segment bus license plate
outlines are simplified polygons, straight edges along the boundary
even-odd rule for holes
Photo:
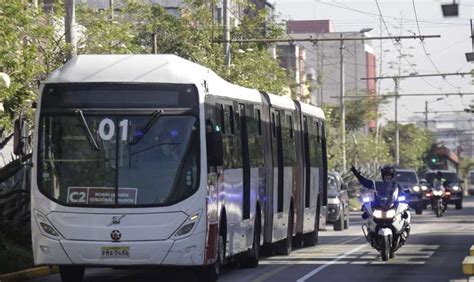
[[[102,258],[129,258],[130,256],[130,247],[126,246],[115,246],[113,247],[101,247]]]

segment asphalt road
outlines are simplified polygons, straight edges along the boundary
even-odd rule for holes
[[[395,259],[386,262],[382,262],[377,252],[368,245],[363,237],[361,229],[362,220],[357,213],[351,214],[351,225],[348,230],[336,232],[332,230],[332,226],[328,225],[327,231],[320,232],[320,242],[316,247],[296,249],[290,256],[273,256],[262,259],[258,268],[254,269],[241,269],[236,266],[227,267],[219,280],[223,282],[238,281],[259,282],[266,281],[277,282],[296,281],[300,282],[305,281],[414,281],[467,281],[469,277],[465,276],[462,272],[462,261],[468,254],[470,246],[474,243],[474,197],[466,197],[463,210],[454,210],[454,206],[449,206],[448,212],[442,218],[436,218],[432,210],[425,210],[423,215],[413,215],[412,232],[406,245],[397,251]],[[188,269],[140,269],[136,270],[124,269],[107,269],[91,268],[86,270],[85,281],[196,281],[194,272]],[[46,282],[61,281],[58,274],[32,280]]]

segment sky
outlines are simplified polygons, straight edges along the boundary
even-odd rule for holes
[[[401,60],[401,75],[407,75],[411,73],[428,74],[462,72],[470,72],[474,67],[474,63],[467,63],[465,56],[465,52],[472,52],[469,21],[474,15],[474,0],[456,0],[459,4],[459,17],[443,17],[440,4],[453,3],[449,0],[336,0],[272,0],[268,2],[275,4],[276,14],[283,20],[299,20],[328,19],[332,21],[335,32],[346,31],[358,31],[364,28],[374,28],[369,34],[373,36],[404,35],[420,34],[425,35],[440,35],[442,38],[425,39],[423,44],[420,40],[401,40],[401,53],[406,54],[405,59],[399,59],[399,54],[391,40],[373,40],[371,45],[375,48],[377,59],[377,75],[388,76],[398,75],[398,64]],[[400,94],[422,93],[427,94],[438,93],[474,93],[473,84],[474,79],[470,76],[447,76],[445,77],[412,78],[400,80]],[[398,117],[400,121],[406,120],[413,116],[424,116],[416,112],[425,111],[425,101],[429,101],[429,111],[461,111],[474,103],[474,96],[451,96],[400,97],[398,105]],[[394,119],[394,105],[393,100],[382,108],[383,114],[382,122]],[[394,80],[382,80],[379,95],[387,94],[394,91]],[[377,2],[385,25],[380,19]],[[380,69],[380,59],[383,63]],[[445,99],[436,101],[440,97]]]

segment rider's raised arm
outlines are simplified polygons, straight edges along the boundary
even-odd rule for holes
[[[360,184],[366,188],[371,189],[375,189],[373,180],[368,179],[361,175],[359,171],[353,166],[351,168],[351,172],[353,173],[360,183]]]

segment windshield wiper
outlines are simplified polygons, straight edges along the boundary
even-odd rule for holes
[[[153,113],[152,117],[150,119],[146,124],[139,132],[139,134],[136,134],[133,138],[130,143],[132,145],[136,145],[144,136],[151,128],[154,124],[164,112],[163,110],[155,110]]]
[[[75,112],[86,134],[86,136],[90,144],[94,150],[99,151],[99,147],[95,139],[94,138],[92,133],[83,114],[82,110],[77,109]]]

